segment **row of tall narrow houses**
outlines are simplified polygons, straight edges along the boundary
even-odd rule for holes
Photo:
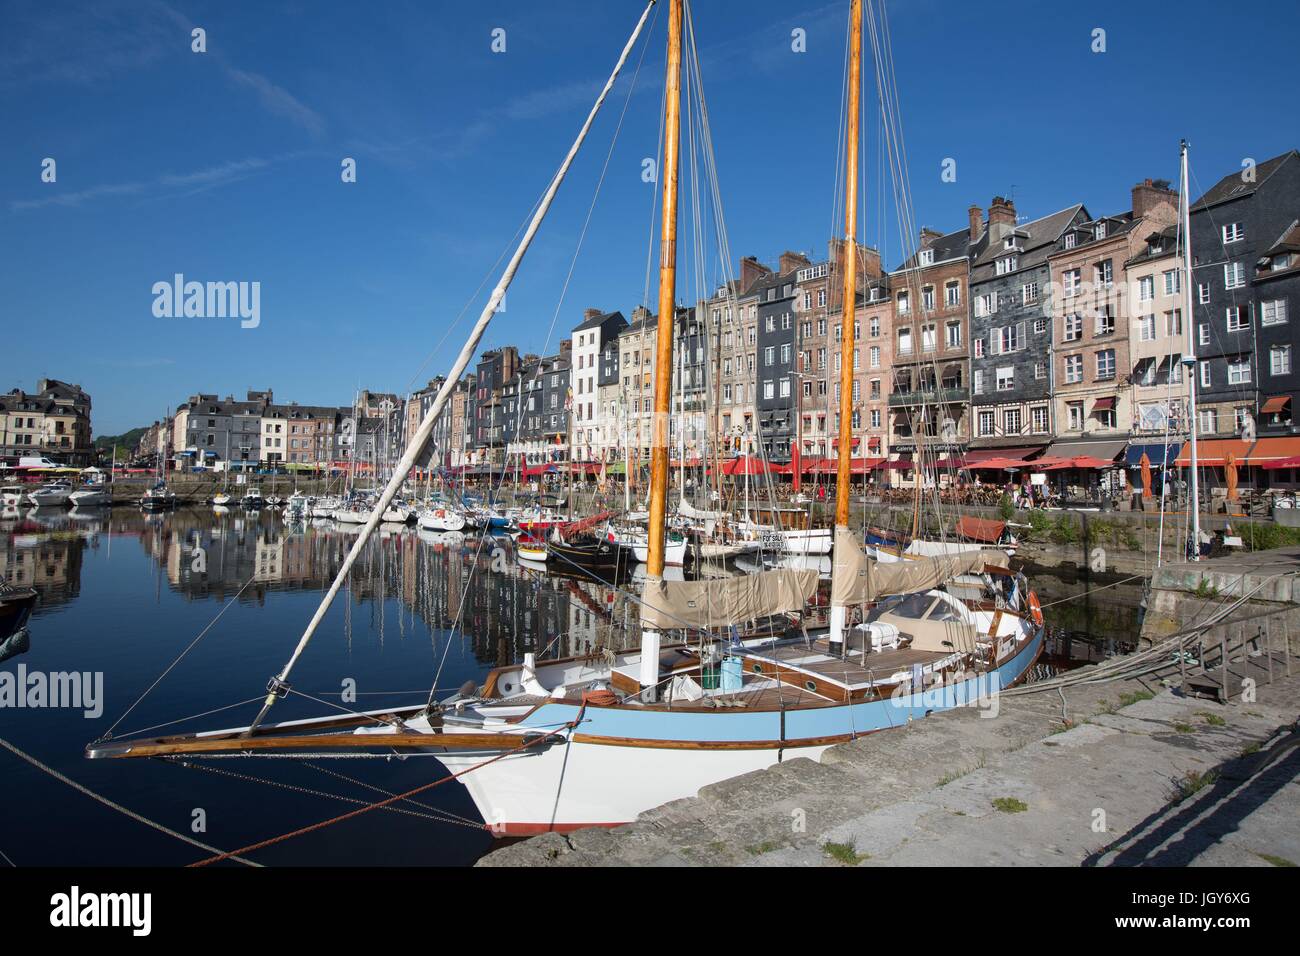
[[[844,307],[842,241],[831,240],[823,259],[788,250],[772,265],[744,256],[735,277],[695,304],[678,306],[673,324],[672,458],[760,453],[776,461],[834,456],[841,415],[850,415],[854,457],[891,465],[880,479],[910,484],[921,449],[948,462],[1079,454],[1135,466],[1141,455],[1184,462],[1194,375],[1205,464],[1214,467],[1231,455],[1248,468],[1247,481],[1293,484],[1300,470],[1258,471],[1266,459],[1300,455],[1294,410],[1300,396],[1295,309],[1300,290],[1300,153],[1293,151],[1224,176],[1192,204],[1193,316],[1186,318],[1178,195],[1165,180],[1145,179],[1132,187],[1129,210],[1096,216],[1079,201],[1037,218],[1019,215],[1012,199],[994,196],[986,210],[972,204],[964,227],[945,233],[922,228],[912,253],[891,272],[873,247],[858,247],[857,301]],[[482,352],[474,371],[455,384],[420,463],[422,467],[539,465],[559,461],[643,463],[649,459],[659,317],[639,305],[628,314],[590,307],[553,355],[523,355],[509,344]],[[348,408],[276,403],[272,391],[249,391],[243,401],[195,393],[154,438],[176,467],[319,466],[353,463],[381,469],[396,462],[445,383],[437,377],[407,397],[361,390]],[[6,457],[43,454],[77,465],[92,461],[89,396],[78,387],[44,379],[32,395],[16,389],[0,398],[0,449]],[[852,393],[841,395],[842,363],[852,361]],[[853,354],[842,353],[845,321],[854,322]]]
[[[29,393],[18,387],[0,396],[0,458],[19,459],[23,457],[46,457],[59,462],[85,468],[94,462],[91,426],[91,396],[79,386],[54,379],[39,379],[35,392]]]

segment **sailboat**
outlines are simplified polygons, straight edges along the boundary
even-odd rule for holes
[[[666,579],[665,558],[669,450],[667,440],[677,256],[676,238],[684,0],[669,0],[657,342],[645,589],[642,595],[640,646],[606,657],[539,661],[529,652],[520,663],[491,670],[483,684],[422,705],[269,724],[265,718],[289,689],[288,678],[379,520],[373,512],[284,668],[272,680],[260,711],[249,726],[157,738],[103,739],[86,748],[91,758],[303,753],[386,757],[396,753],[430,753],[463,783],[495,835],[523,835],[626,823],[653,806],[694,794],[703,786],[797,756],[817,757],[832,745],[980,699],[1026,676],[1043,646],[1042,614],[1023,577],[1010,572],[997,551],[982,551],[885,564],[870,561],[848,527],[849,416],[842,416],[830,627],[804,629],[793,624],[817,588],[816,570],[774,570],[738,577],[689,582]],[[604,99],[647,20],[651,0],[449,375],[375,510],[391,501],[484,332]],[[851,19],[845,233],[845,303],[854,303],[859,88],[861,81],[862,0],[851,0]],[[999,583],[979,601],[959,598],[942,589],[946,581],[973,573],[990,574]],[[850,611],[863,617],[850,627]]]

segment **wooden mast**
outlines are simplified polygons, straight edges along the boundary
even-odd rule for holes
[[[841,530],[848,531],[852,445],[852,405],[854,330],[856,303],[857,256],[856,251],[859,126],[862,46],[862,0],[851,0],[850,38],[845,166],[845,219],[842,266],[843,270],[839,414],[835,528],[835,537],[839,539]],[[847,608],[832,603],[829,622],[829,640],[837,643],[842,639]]]
[[[835,528],[848,528],[851,473],[850,467],[852,431],[851,408],[854,373],[853,362],[857,259],[856,251],[859,126],[861,71],[861,40],[862,0],[851,0],[850,41],[845,168],[845,208],[841,353],[841,367],[839,409],[837,488]]]
[[[682,0],[669,0],[669,29],[665,86],[665,140],[661,174],[662,198],[661,245],[651,458],[647,571],[653,578],[663,574],[669,451],[668,442],[674,335],[679,146],[680,138],[680,83],[682,20]]]
[[[668,443],[675,308],[676,238],[680,128],[680,80],[682,37],[683,0],[669,0],[668,43],[665,81],[664,146],[661,174],[662,188],[661,248],[653,419],[651,429],[651,449],[647,569],[651,582],[659,581],[663,574],[669,455]],[[640,684],[644,701],[656,699],[659,680],[660,632],[644,627],[641,634]]]

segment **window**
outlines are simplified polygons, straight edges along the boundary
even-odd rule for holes
[[[1083,358],[1081,354],[1070,355],[1065,357],[1065,380],[1066,384],[1083,382]]]
[[[935,351],[937,343],[937,329],[933,323],[922,326],[922,348],[924,352],[931,352]]]
[[[1212,383],[1211,370],[1209,361],[1203,360],[1199,362],[1200,372],[1200,385],[1206,388],[1210,387]]]
[[[934,254],[933,250],[928,249],[920,251],[919,256],[919,265],[926,266],[933,264],[934,260]]]
[[[995,265],[995,270],[997,275],[1004,275],[1016,271],[1018,260],[1017,256],[1008,256],[997,259]]]
[[[1115,329],[1115,319],[1111,311],[1110,306],[1100,306],[1095,317],[1095,335],[1109,335],[1114,333]]]
[[[824,290],[818,290],[817,297],[817,303],[818,307],[825,307],[826,303],[826,291]],[[825,327],[824,322],[821,325],[821,334],[825,334]]]
[[[1154,278],[1150,276],[1144,276],[1139,279],[1138,288],[1138,297],[1139,301],[1151,301],[1154,297]]]
[[[1228,381],[1230,385],[1247,384],[1251,382],[1251,372],[1249,356],[1240,356],[1228,362]]]
[[[881,351],[880,347],[874,346],[869,349],[869,359],[871,368],[880,368]]]
[[[791,356],[791,350],[792,348],[790,344],[786,343],[781,345],[781,362],[784,364],[789,363]]]
[[[822,337],[826,336],[827,328],[827,322],[824,318],[817,321],[817,334]],[[819,297],[824,296],[824,292],[819,293]],[[824,304],[823,302],[818,304]]]
[[[872,379],[870,383],[870,395],[871,399],[876,400],[881,397],[881,383],[879,379]]]
[[[1116,372],[1116,353],[1114,349],[1104,349],[1096,353],[1097,372],[1096,376],[1097,380],[1101,380],[1114,379]]]
[[[961,325],[960,321],[953,321],[946,324],[946,345],[948,349],[960,348],[962,342]]]
[[[1031,282],[1022,285],[1022,305],[1028,305],[1037,302],[1039,293],[1039,288],[1037,282]]]
[[[1044,334],[1047,330],[1047,319],[1044,317],[1039,317],[1034,320],[1033,327],[1035,334]]]
[[[729,384],[725,384],[722,389],[723,397],[723,403],[730,404],[732,400],[732,386]]]
[[[975,297],[975,316],[982,317],[996,313],[997,309],[997,300],[995,295],[991,294],[987,294]]]
[[[1024,322],[993,330],[991,341],[993,354],[1003,354],[1019,350],[1025,347]]]
[[[1145,342],[1150,341],[1154,341],[1156,337],[1156,322],[1154,314],[1138,317],[1139,340]]]
[[[912,353],[912,339],[911,330],[907,328],[898,329],[898,352],[905,355]]]
[[[1200,323],[1198,326],[1198,344],[1203,345],[1208,345],[1210,341],[1209,323]]]
[[[1199,431],[1204,434],[1212,434],[1217,432],[1217,410],[1211,409],[1203,409],[1199,411]]]
[[[910,312],[910,303],[909,294],[906,290],[898,294],[897,301],[897,310],[899,314],[906,314]]]
[[[923,310],[928,312],[935,310],[935,290],[933,286],[925,286],[922,291],[922,304]]]
[[[973,373],[973,390],[975,394],[983,394],[985,390],[984,387],[984,374],[983,370],[976,369]]]
[[[977,358],[982,358],[985,353],[985,344],[983,336],[973,339],[973,355]]]
[[[1270,350],[1270,373],[1275,376],[1289,374],[1291,370],[1291,345],[1282,346],[1273,346]]]
[[[1011,409],[1005,409],[1003,412],[1003,433],[1009,435],[1019,434],[1021,430],[1021,411],[1018,407]]]
[[[1084,421],[1084,411],[1083,402],[1079,401],[1066,402],[1068,425],[1069,430],[1076,431],[1082,430]]]
[[[1077,236],[1073,233],[1067,233],[1064,237],[1064,249],[1070,249],[1075,247],[1077,242]]]
[[[1229,262],[1224,265],[1224,277],[1225,289],[1231,290],[1245,286],[1245,271],[1244,264],[1239,262]]]
[[[877,338],[880,336],[880,318],[872,316],[869,320],[869,327],[870,337]]]
[[[769,346],[764,348],[764,365],[769,366],[773,365],[775,360],[775,346]]]
[[[1234,408],[1234,414],[1235,428],[1239,431],[1245,428],[1247,423],[1250,419],[1251,413],[1249,406],[1238,406]]]
[[[1082,337],[1083,320],[1081,314],[1076,313],[1065,316],[1063,326],[1063,341],[1076,341]]]
[[[881,413],[879,409],[872,409],[870,412],[870,417],[871,427],[877,429],[881,427]]]
[[[1048,410],[1046,406],[1036,406],[1031,409],[1031,415],[1032,431],[1035,433],[1046,433],[1048,430]]]
[[[787,312],[782,314],[781,319],[781,326],[782,330],[788,330],[792,329],[792,317],[790,313]]]
[[[774,396],[774,385],[772,380],[765,380],[763,383],[763,399],[772,399]]]
[[[1007,366],[997,368],[996,373],[996,387],[998,391],[1009,391],[1014,389],[1014,367]]]
[[[853,368],[856,372],[860,367],[860,349],[855,347],[853,351]]]
[[[1243,308],[1239,306],[1228,307],[1225,311],[1226,317],[1226,327],[1229,332],[1241,331],[1248,327],[1249,323],[1243,316]]]
[[[1263,301],[1260,306],[1261,324],[1267,326],[1282,324],[1287,322],[1286,299]]]
[[[1224,244],[1241,241],[1245,239],[1244,229],[1241,223],[1226,224],[1222,228],[1222,240]]]
[[[960,305],[961,301],[960,283],[956,281],[952,281],[945,284],[945,304],[950,307]]]
[[[1063,289],[1065,296],[1069,297],[1078,295],[1080,290],[1081,280],[1081,274],[1079,268],[1065,271],[1064,276]]]
[[[1166,334],[1170,336],[1181,336],[1183,332],[1181,313],[1180,309],[1165,312],[1165,318]]]
[[[1094,267],[1094,276],[1096,284],[1103,287],[1110,287],[1113,282],[1113,267],[1112,260],[1107,259],[1097,263]]]
[[[979,414],[979,435],[994,435],[994,412],[990,411],[981,411]]]
[[[1093,230],[1094,240],[1100,240],[1105,238],[1107,234],[1107,223],[1103,221],[1095,224]]]
[[[790,384],[790,379],[787,377],[783,377],[780,381],[780,396],[783,398],[789,397],[791,393]]]
[[[1046,378],[1046,363],[1042,362],[1036,362],[1034,365],[1034,378],[1037,380],[1041,380]]]
[[[1197,287],[1198,299],[1198,304],[1208,304],[1210,300],[1210,288],[1208,283],[1199,283]]]
[[[1174,295],[1180,292],[1180,273],[1176,270],[1168,270],[1163,273],[1163,291],[1166,296]]]

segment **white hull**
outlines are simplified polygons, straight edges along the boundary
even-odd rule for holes
[[[64,491],[42,490],[28,494],[28,501],[35,506],[42,507],[61,506],[67,503],[71,493]]]
[[[111,497],[109,492],[104,490],[85,490],[72,493],[69,497],[73,507],[93,507],[111,504]]]
[[[337,521],[344,524],[363,524],[369,519],[371,512],[368,510],[339,509],[333,512],[332,517]]]
[[[614,826],[632,821],[641,813],[677,799],[695,795],[704,786],[778,763],[779,750],[693,750],[610,746],[582,743],[565,743],[505,757],[458,778],[465,785],[483,818],[496,836],[526,836],[550,830],[568,830],[590,826]],[[451,773],[465,770],[492,757],[491,753],[455,752],[437,757]],[[789,757],[819,758],[827,747],[810,747],[786,752]]]
[[[756,534],[765,548],[793,555],[828,555],[832,553],[833,545],[833,530],[827,529],[780,530],[775,528],[752,525],[742,525],[742,530]]]
[[[437,509],[427,509],[420,512],[417,518],[417,523],[421,528],[439,531],[462,531],[466,525],[466,519],[458,513],[447,509]]]

